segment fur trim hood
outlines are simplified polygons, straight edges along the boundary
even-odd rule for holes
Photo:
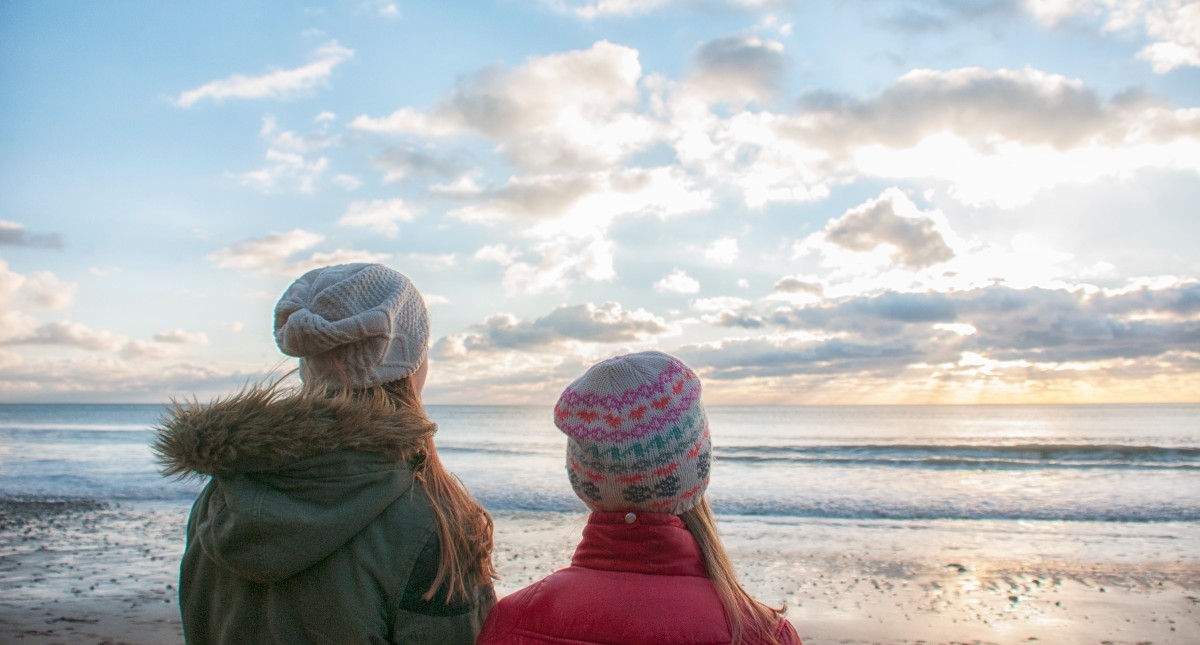
[[[239,577],[264,584],[286,579],[323,560],[391,508],[393,503],[414,489],[414,471],[407,462],[416,459],[437,427],[418,410],[399,407],[383,396],[349,394],[326,396],[267,387],[249,389],[206,406],[175,404],[159,428],[153,446],[165,474],[183,478],[212,475],[193,508],[188,534],[210,560]]]
[[[285,392],[276,387],[255,387],[207,405],[175,402],[155,430],[156,436],[151,446],[166,476],[185,477],[271,470],[314,456],[345,450],[372,453],[405,462],[421,451],[438,427],[418,410],[391,405],[367,396],[328,396],[306,393]]]

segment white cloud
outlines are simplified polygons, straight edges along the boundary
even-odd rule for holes
[[[968,336],[977,333],[977,329],[973,325],[962,323],[939,323],[932,326],[934,329],[948,331],[961,336]]]
[[[705,251],[705,258],[721,264],[731,264],[738,258],[739,252],[739,248],[737,239],[732,237],[723,237],[713,242]]]
[[[402,13],[397,3],[386,0],[371,0],[362,3],[361,10],[379,17],[389,19],[398,19],[402,17]]]
[[[986,241],[962,239],[939,210],[920,211],[903,192],[893,188],[829,221],[826,227],[792,244],[792,259],[803,273],[782,277],[766,300],[805,304],[880,293],[888,290],[904,292],[939,292],[964,291],[998,285],[1019,289],[1030,288],[1063,289],[1075,288],[1079,281],[1103,269],[1103,264],[1080,262],[1072,253],[1064,252],[1031,235],[1020,233],[1006,240],[995,235]]]
[[[180,344],[190,344],[203,345],[208,344],[208,336],[203,332],[188,332],[182,329],[174,329],[158,333],[153,336],[154,342]]]
[[[263,117],[259,137],[268,142],[271,147],[277,150],[284,150],[305,153],[333,146],[338,142],[338,138],[321,131],[312,132],[302,136],[293,131],[281,129],[275,116],[268,114]]]
[[[299,252],[312,248],[324,240],[323,235],[299,229],[284,233],[273,233],[263,238],[252,238],[218,250],[209,256],[209,259],[215,261],[218,267],[260,272],[277,271],[283,266],[288,258]]]
[[[454,253],[444,254],[435,254],[409,253],[404,256],[404,264],[407,266],[420,266],[424,268],[442,270],[452,268],[458,264],[458,255]]]
[[[746,110],[724,117],[682,90],[672,94],[668,104],[674,133],[673,146],[682,164],[714,185],[738,190],[752,209],[772,203],[823,200],[834,186],[867,177],[922,182],[946,187],[950,195],[969,205],[995,204],[1009,209],[1026,203],[1041,190],[1069,183],[1085,183],[1147,169],[1184,170],[1200,174],[1200,109],[1171,109],[1165,101],[1134,90],[1104,101],[1080,81],[1036,70],[963,68],[945,71],[913,69],[877,95],[863,99],[839,95],[811,93],[802,98],[798,112],[789,115]]]
[[[449,214],[470,222],[493,224],[524,220],[532,225],[526,230],[529,235],[547,237],[560,235],[590,236],[606,229],[614,219],[626,215],[648,214],[667,217],[709,210],[713,205],[711,193],[693,182],[686,174],[675,168],[627,168],[579,174],[565,174],[513,177],[500,189],[480,192],[477,203],[454,210]]]
[[[136,340],[131,340],[121,347],[118,354],[124,360],[137,362],[142,361],[160,361],[178,356],[182,352],[177,344],[170,343],[148,342]]]
[[[36,327],[37,321],[23,312],[18,306],[22,288],[27,280],[26,276],[10,270],[6,261],[0,257],[0,341],[23,335]]]
[[[777,15],[769,14],[762,21],[759,26],[760,29],[775,31],[785,37],[790,37],[794,31],[793,22],[781,20]]]
[[[483,246],[473,256],[474,260],[495,262],[504,268],[502,283],[507,295],[534,295],[544,293],[562,292],[578,281],[605,282],[615,279],[612,243],[603,236],[586,237],[560,236],[542,240],[534,244],[528,254],[510,248],[502,244]],[[537,256],[527,260],[527,255]]]
[[[346,174],[337,174],[332,178],[332,182],[339,187],[349,192],[355,191],[363,185],[362,181],[352,175]]]
[[[1170,9],[1163,8],[1146,15],[1146,30],[1156,41],[1139,51],[1138,57],[1151,63],[1155,73],[1164,74],[1181,67],[1200,67],[1200,6],[1193,2],[1181,6],[1180,0],[1169,3]]]
[[[625,17],[649,12],[669,4],[674,0],[593,0],[569,9],[578,16],[588,19],[593,19],[603,17]]]
[[[1054,25],[1075,17],[1099,19],[1105,32],[1135,31],[1143,33],[1151,42],[1138,52],[1138,58],[1149,61],[1156,73],[1164,74],[1180,67],[1200,67],[1200,5],[1188,0],[1026,0],[1026,5],[1032,14],[1044,23]]]
[[[670,293],[691,294],[696,293],[700,290],[700,286],[699,282],[692,278],[682,269],[676,267],[666,276],[653,284],[653,288],[657,291],[664,293]]]
[[[476,252],[475,259],[497,262],[505,268],[503,283],[508,294],[562,292],[578,281],[607,282],[616,277],[613,261],[614,245],[608,236],[609,227],[616,218],[637,215],[653,215],[665,218],[711,208],[712,200],[709,192],[694,185],[685,173],[673,168],[630,168],[585,173],[514,177],[499,189],[475,191],[473,204],[451,211],[450,215],[469,222],[515,226],[515,233],[531,241],[527,250],[516,250],[507,245],[489,245]]]
[[[295,261],[281,270],[285,274],[297,274],[313,269],[332,265],[354,263],[384,263],[391,258],[390,254],[351,249],[336,249],[329,252],[315,252],[308,258]]]
[[[74,303],[77,290],[77,285],[61,281],[53,274],[47,271],[35,271],[26,275],[21,287],[22,301],[36,308],[51,310],[59,310],[68,308]]]
[[[513,263],[521,256],[520,252],[514,250],[503,244],[495,244],[482,246],[473,254],[472,259],[479,261],[494,262],[503,266],[507,266]]]
[[[320,180],[329,168],[329,160],[323,156],[311,161],[302,154],[282,151],[272,148],[266,152],[267,166],[258,170],[232,175],[241,185],[268,193],[292,190],[304,193],[315,193]]]
[[[739,310],[746,309],[752,306],[752,302],[743,298],[727,296],[709,298],[699,298],[691,301],[692,308],[698,311],[707,312],[715,312],[725,310]]]
[[[35,271],[28,274],[21,274],[11,270],[4,259],[0,257],[0,342],[21,342],[50,343],[56,336],[63,337],[66,332],[53,324],[42,324],[27,311],[31,308],[51,311],[66,309],[72,305],[77,287],[73,284],[64,283],[49,271]]]
[[[619,18],[627,18],[638,15],[649,13],[672,4],[689,5],[681,0],[585,0],[581,2],[577,0],[550,0],[550,4],[565,13],[571,13],[587,20]],[[785,4],[789,0],[712,0],[706,3],[695,3],[701,5],[723,6],[743,10],[762,10]]]
[[[207,257],[221,268],[264,273],[296,274],[311,269],[329,265],[358,262],[382,262],[391,257],[387,254],[347,249],[338,249],[327,252],[314,252],[309,257],[297,259],[296,255],[313,248],[325,239],[323,235],[299,229],[284,233],[273,233],[265,237],[248,239],[217,250]]]
[[[353,56],[354,52],[340,45],[334,40],[317,49],[312,62],[296,68],[279,70],[256,76],[235,74],[224,79],[213,81],[194,89],[182,92],[173,102],[180,107],[190,107],[204,100],[210,100],[219,103],[228,99],[285,99],[311,91],[326,80],[336,67]]]
[[[429,114],[405,107],[383,118],[359,116],[350,123],[352,129],[369,132],[435,137],[471,133],[495,140],[498,150],[526,168],[560,168],[576,166],[607,167],[659,137],[654,121],[636,112],[641,71],[637,50],[600,40],[589,49],[537,57],[512,70],[489,68],[463,81]]]
[[[350,204],[338,223],[345,226],[364,227],[382,235],[393,238],[397,236],[399,232],[398,223],[407,223],[413,221],[417,214],[416,210],[402,199],[397,198],[388,200],[356,201]]]
[[[259,135],[269,145],[265,154],[267,165],[259,170],[230,174],[239,184],[267,193],[292,191],[315,193],[330,166],[328,158],[321,156],[311,158],[310,153],[335,145],[339,139],[322,131],[313,132],[302,136],[292,131],[281,129],[276,118],[269,114],[263,117]],[[348,190],[355,190],[360,182],[349,175],[338,175],[333,182]]]

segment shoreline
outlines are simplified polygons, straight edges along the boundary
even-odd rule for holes
[[[1184,645],[1200,627],[1200,523],[1124,524],[998,521],[940,521],[920,522],[743,517],[721,517],[719,527],[745,588],[760,601],[782,607],[808,645],[833,642],[844,645],[1066,643]],[[141,644],[182,643],[175,589],[189,504],[24,498],[0,501],[0,642],[39,644],[88,642]],[[505,595],[568,564],[586,517],[583,513],[495,511],[497,594]]]

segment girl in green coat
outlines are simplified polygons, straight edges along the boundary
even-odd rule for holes
[[[160,428],[154,445],[166,475],[210,477],[189,518],[179,589],[184,634],[189,644],[280,643],[472,643],[493,603],[492,519],[439,460],[432,439],[437,426],[427,418],[419,399],[428,370],[429,320],[424,300],[406,276],[379,264],[348,264],[313,270],[300,277],[285,293],[275,308],[275,339],[282,352],[299,358],[300,387],[256,386],[206,405],[175,405]]]

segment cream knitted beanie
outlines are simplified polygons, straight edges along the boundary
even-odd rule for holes
[[[600,511],[636,510],[679,514],[698,504],[708,484],[711,456],[711,443],[706,415],[700,400],[701,386],[698,377],[680,360],[665,353],[652,351],[615,357],[596,364],[566,388],[555,407],[555,425],[568,437],[567,464],[569,479],[577,495],[593,510]]]
[[[300,358],[300,374],[305,383],[332,387],[366,388],[406,377],[415,372],[426,358],[430,329],[428,313],[423,298],[407,277],[383,265],[358,263],[324,267],[307,272],[291,285],[276,305],[274,326],[276,342],[283,353]]]

